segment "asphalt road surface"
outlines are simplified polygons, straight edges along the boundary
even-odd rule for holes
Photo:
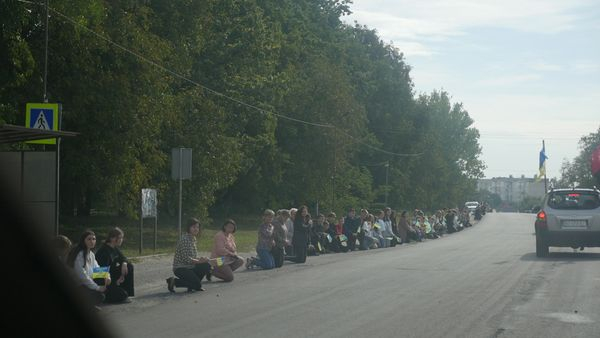
[[[138,297],[130,304],[107,306],[100,313],[113,325],[116,332],[125,337],[429,337],[600,337],[600,249],[586,249],[582,252],[575,252],[570,248],[551,248],[549,258],[539,259],[535,257],[534,216],[530,214],[488,213],[481,222],[470,229],[435,240],[393,248],[309,257],[306,264],[285,263],[284,268],[268,271],[238,271],[232,283],[206,282],[207,291],[189,294],[181,289],[174,295],[168,293],[164,280],[170,268],[170,257],[138,264],[136,271],[142,280],[153,275],[153,281],[138,287]]]

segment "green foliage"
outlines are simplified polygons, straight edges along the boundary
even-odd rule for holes
[[[184,215],[202,217],[247,212],[258,214],[266,207],[274,208],[320,204],[320,209],[340,212],[348,206],[382,205],[386,198],[391,206],[430,209],[456,205],[475,190],[475,180],[483,175],[478,132],[461,104],[452,102],[447,92],[415,95],[409,67],[399,49],[382,41],[374,30],[364,26],[342,24],[341,17],[350,13],[349,0],[193,0],[153,1],[137,0],[72,2],[53,0],[50,22],[48,93],[50,102],[63,102],[63,129],[80,132],[80,136],[62,142],[61,203],[63,214],[88,214],[96,208],[136,218],[142,188],[158,188],[160,212],[176,216],[179,184],[170,178],[170,148],[182,146],[193,148],[193,179],[184,183]],[[0,4],[0,121],[23,124],[24,103],[40,101],[43,75],[44,6],[7,0]],[[329,126],[321,127],[283,118],[279,115]],[[393,153],[423,155],[410,157],[391,155]]]
[[[561,177],[555,185],[557,187],[573,187],[571,186],[590,188],[600,183],[596,181],[592,175],[591,164],[591,159],[593,151],[600,145],[600,126],[597,131],[581,137],[579,142],[580,154],[571,161],[565,160],[562,165],[561,170]]]

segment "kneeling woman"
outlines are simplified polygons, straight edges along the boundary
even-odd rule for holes
[[[106,302],[112,303],[129,302],[128,297],[134,297],[134,281],[133,266],[118,248],[123,244],[124,233],[120,228],[116,227],[109,231],[106,241],[104,243],[96,253],[96,260],[100,266],[108,266],[111,278],[114,282],[108,286],[106,294]]]
[[[257,266],[266,269],[273,269],[275,266],[274,258],[271,251],[275,244],[274,237],[274,228],[272,224],[274,216],[274,210],[266,209],[263,214],[263,224],[260,226],[258,234],[258,241],[256,249],[259,258],[254,257],[248,258],[246,264],[246,269],[251,269]]]
[[[200,232],[200,225],[197,219],[193,218],[189,220],[186,232],[178,242],[177,245],[173,263],[173,272],[177,278],[171,277],[167,279],[168,291],[175,292],[174,287],[186,287],[190,292],[195,291],[205,291],[202,287],[201,282],[205,275],[210,272],[211,268],[206,257],[197,257],[196,237]]]
[[[217,233],[214,238],[214,245],[211,254],[211,260],[219,258],[222,258],[222,262],[215,265],[212,275],[226,282],[230,282],[234,280],[233,272],[244,264],[244,259],[237,255],[237,251],[234,234],[236,230],[236,224],[233,220],[229,219],[222,225],[222,230]]]

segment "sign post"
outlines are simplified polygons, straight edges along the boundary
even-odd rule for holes
[[[182,179],[192,179],[192,148],[186,148],[180,147],[178,148],[172,148],[172,178],[175,180],[179,180],[179,198],[178,221],[178,228],[179,238],[181,238],[182,230],[181,232],[182,214]]]
[[[154,251],[156,251],[157,241],[157,193],[155,189],[142,189],[142,199],[141,208],[140,227],[139,250],[140,255],[142,254],[143,246],[143,222],[144,218],[148,218],[152,217],[155,219],[154,228]]]

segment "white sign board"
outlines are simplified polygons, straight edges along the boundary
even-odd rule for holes
[[[157,193],[155,189],[142,189],[142,218],[153,217],[157,217]]]

